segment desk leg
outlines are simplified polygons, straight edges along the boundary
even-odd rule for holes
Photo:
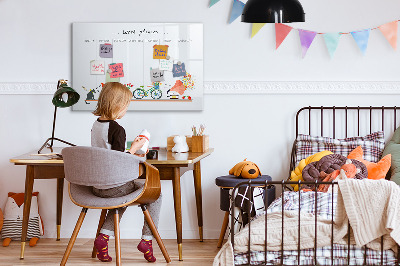
[[[203,242],[203,225],[202,206],[202,199],[201,180],[201,174],[200,161],[196,163],[195,162],[193,171],[194,181],[195,193],[196,201],[197,213],[199,230],[200,242]]]
[[[27,166],[26,171],[25,190],[24,199],[23,220],[22,224],[21,243],[21,250],[20,259],[24,259],[24,254],[26,242],[26,240],[28,228],[29,217],[31,204],[32,195],[34,180],[34,166],[28,165]]]
[[[174,205],[175,213],[176,226],[177,236],[178,249],[179,257],[179,261],[182,261],[182,222],[181,201],[181,196],[180,175],[180,168],[178,167],[174,167],[173,170],[174,171],[173,184]]]
[[[58,178],[57,181],[57,215],[56,213],[57,219],[57,241],[60,241],[60,234],[61,224],[62,212],[63,194],[64,182],[64,178]]]

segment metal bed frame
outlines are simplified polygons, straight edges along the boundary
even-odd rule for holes
[[[333,138],[336,138],[336,112],[344,112],[344,121],[340,122],[344,123],[345,137],[348,137],[349,113],[356,112],[357,118],[357,136],[360,136],[360,113],[365,111],[369,112],[369,130],[372,134],[373,117],[373,113],[381,111],[381,130],[384,131],[385,127],[385,115],[386,111],[393,112],[393,130],[396,129],[397,112],[400,108],[396,107],[371,107],[373,106],[365,107],[347,107],[349,106],[341,107],[332,106],[330,107],[302,107],[296,114],[296,139],[299,134],[299,126],[300,114],[304,111],[308,111],[308,134],[311,135],[312,128],[311,123],[311,114],[313,110],[319,111],[320,119],[320,136],[324,136],[324,110],[330,110],[332,120]],[[243,182],[235,186],[231,195],[235,195],[236,190],[240,187],[247,186],[263,188],[265,192],[266,198],[268,198],[268,187],[272,185],[281,186],[282,194],[287,190],[291,190],[288,185],[295,184],[300,186],[302,184],[311,185],[315,185],[314,191],[317,192],[318,186],[326,184],[332,185],[332,189],[338,184],[336,181],[328,182],[321,182],[317,181],[313,182],[295,181],[253,181],[251,180]],[[267,263],[267,234],[268,230],[267,207],[267,201],[265,201],[265,238],[264,261],[258,265],[272,265]],[[231,224],[230,241],[234,249],[234,219],[235,215],[234,200],[232,196],[231,205]],[[333,230],[334,218],[333,214],[334,208],[334,193],[332,193],[332,217],[331,226],[332,230],[331,245],[331,260],[333,265],[334,261],[333,238]],[[313,264],[306,265],[318,265],[316,252],[317,244],[317,215],[315,215],[315,231]],[[250,247],[251,239],[251,220],[250,218],[248,223],[249,231],[249,241],[247,247],[247,265],[251,265],[251,251]],[[283,262],[284,258],[283,254],[284,248],[284,219],[282,215],[282,233],[280,255],[280,265],[284,265]],[[289,177],[291,171],[296,168],[295,161],[296,156],[295,151],[296,140],[293,145],[291,156]],[[350,265],[350,226],[349,224],[347,238],[347,265]],[[298,236],[297,265],[305,265],[300,263],[300,256],[301,252],[300,245],[301,239],[299,230]],[[380,265],[384,265],[383,256],[383,235],[381,238],[381,248]],[[400,265],[400,246],[397,245],[398,251],[395,265]],[[364,252],[364,261],[363,265],[367,265],[367,261],[366,246],[363,246]],[[317,193],[315,193],[315,213],[317,213],[317,201],[318,203]],[[298,212],[299,216],[298,225],[300,228],[300,203]],[[284,197],[282,197],[282,212],[284,212]],[[301,202],[301,193],[299,189],[299,202]],[[250,188],[250,199],[253,192]]]

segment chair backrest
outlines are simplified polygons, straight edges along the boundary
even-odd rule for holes
[[[101,187],[104,186],[116,186],[120,185],[139,177],[139,163],[144,161],[144,159],[123,152],[94,147],[75,146],[62,149],[62,153],[64,164],[65,179],[72,183],[80,185]]]

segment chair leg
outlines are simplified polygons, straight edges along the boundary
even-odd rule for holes
[[[153,235],[155,238],[164,257],[167,263],[170,263],[171,261],[171,260],[167,251],[164,245],[156,227],[152,219],[150,214],[145,205],[140,205],[144,214],[145,219],[149,226],[151,230]]]
[[[61,262],[60,265],[63,266],[65,265],[71,252],[73,246],[78,234],[84,219],[87,212],[87,208],[82,208],[82,210],[75,227],[69,242],[63,257]]]
[[[121,265],[121,254],[120,239],[120,235],[119,218],[119,214],[118,209],[115,209],[114,220],[114,225],[115,243],[116,261],[116,265],[119,266]]]
[[[229,220],[229,211],[226,211],[225,214],[221,229],[219,240],[217,246],[217,248],[221,248],[223,240],[224,240],[224,238],[228,224]]]
[[[105,221],[105,218],[107,213],[107,209],[102,209],[102,211],[100,217],[97,231],[96,236],[95,240],[97,238],[103,225]],[[94,245],[93,244],[92,257],[92,258],[96,258],[97,252],[97,251]]]

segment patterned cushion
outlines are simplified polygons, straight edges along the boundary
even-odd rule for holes
[[[333,153],[340,154],[347,157],[350,152],[358,146],[361,146],[364,151],[364,159],[368,161],[375,162],[379,161],[381,157],[384,147],[384,135],[383,131],[379,131],[370,134],[363,137],[354,137],[342,139],[335,139],[327,137],[312,136],[308,135],[299,134],[296,140],[295,154],[295,160],[296,166],[303,159],[309,156],[321,151],[326,150],[332,151]]]

